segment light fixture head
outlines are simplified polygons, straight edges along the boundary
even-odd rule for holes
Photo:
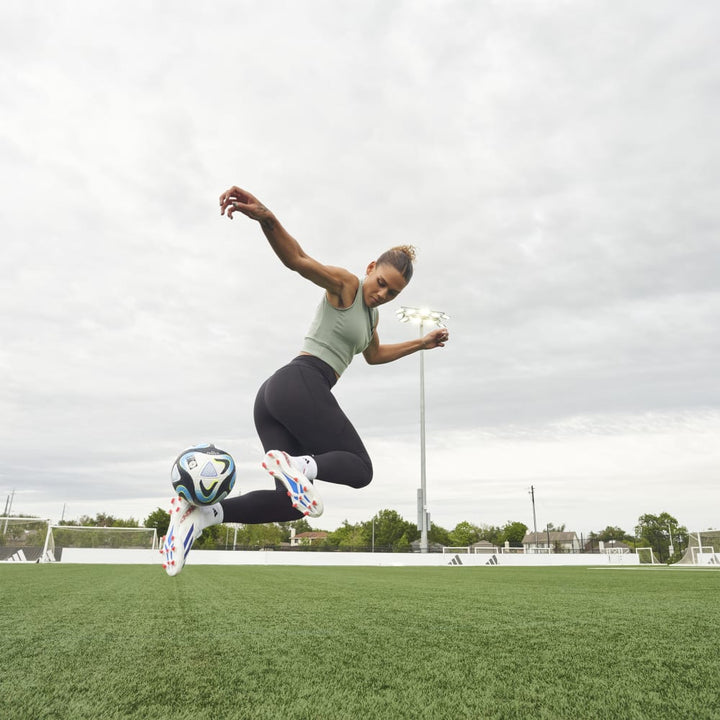
[[[422,322],[430,322],[440,327],[444,326],[447,320],[449,320],[449,315],[441,311],[431,310],[427,308],[419,308],[403,306],[396,311],[397,318],[402,322],[407,322],[411,321],[418,324]]]

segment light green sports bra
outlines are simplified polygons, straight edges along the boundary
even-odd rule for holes
[[[359,285],[354,301],[348,308],[337,309],[329,303],[325,293],[317,308],[315,316],[304,340],[302,351],[319,358],[330,365],[338,375],[342,374],[356,354],[364,351],[370,343],[378,320],[378,310],[365,305],[362,292],[363,281],[359,279]]]

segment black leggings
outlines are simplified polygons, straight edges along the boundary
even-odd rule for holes
[[[359,489],[369,484],[373,473],[371,460],[358,434],[340,407],[331,390],[337,380],[334,370],[325,362],[313,356],[300,355],[274,373],[259,389],[254,405],[254,418],[257,431],[265,451],[273,449],[285,451],[290,455],[313,455],[318,467],[318,479]],[[276,489],[256,491],[222,501],[225,521],[245,524],[288,521],[299,519],[304,515],[292,507],[284,486],[276,480]]]

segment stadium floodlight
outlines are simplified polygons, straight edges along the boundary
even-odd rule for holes
[[[420,549],[422,553],[428,553],[429,514],[427,508],[426,470],[425,451],[425,400],[424,377],[424,351],[420,351],[420,434],[421,456],[421,487],[418,494],[418,528],[421,532]],[[420,337],[424,336],[424,329],[426,323],[440,327],[445,327],[445,323],[449,320],[449,316],[444,312],[422,308],[408,307],[404,306],[395,311],[399,321],[404,323],[411,322],[420,326]]]

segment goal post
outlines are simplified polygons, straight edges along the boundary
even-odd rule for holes
[[[110,527],[63,525],[49,524],[43,554],[46,561],[60,560],[64,548],[138,549],[147,549],[156,550],[160,548],[156,528],[138,527]]]
[[[0,561],[15,562],[37,562],[41,560],[50,520],[43,518],[19,516],[1,516],[0,521]]]
[[[704,546],[700,545],[700,546],[691,547],[691,549],[693,564],[697,565],[706,564],[718,564],[718,555],[715,550],[714,546]]]
[[[442,552],[445,554],[450,553],[455,554],[462,553],[466,554],[470,554],[470,546],[443,546]]]
[[[636,554],[638,555],[640,564],[656,564],[655,556],[651,547],[636,547]],[[643,560],[643,556],[640,554],[645,552],[649,553],[648,558],[649,559]]]
[[[688,533],[687,540],[687,545],[684,554],[675,564],[680,565],[716,565],[720,564],[720,530],[706,530]]]

